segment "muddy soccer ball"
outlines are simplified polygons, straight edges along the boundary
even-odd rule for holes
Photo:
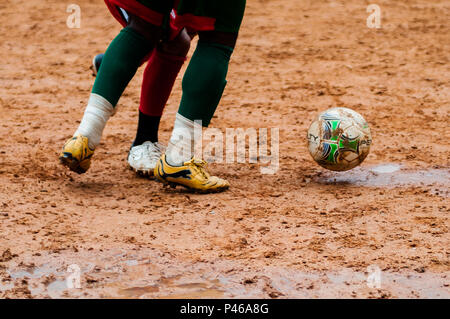
[[[314,160],[323,167],[335,171],[344,171],[349,170],[359,165],[365,159],[369,152],[371,143],[371,135],[369,125],[360,114],[350,109],[339,107],[330,109],[322,113],[312,122],[307,135],[309,151]]]

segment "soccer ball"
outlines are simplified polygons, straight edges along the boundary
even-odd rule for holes
[[[344,171],[349,170],[359,165],[367,157],[372,142],[370,128],[364,118],[359,113],[347,108],[339,107],[330,109],[322,113],[312,122],[307,134],[309,152],[315,161],[324,168],[335,171]]]

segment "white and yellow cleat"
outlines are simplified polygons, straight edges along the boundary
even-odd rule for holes
[[[180,185],[192,191],[203,193],[221,192],[229,188],[230,186],[229,182],[218,177],[210,175],[207,170],[207,163],[202,160],[198,160],[194,158],[186,162],[181,166],[172,166],[167,163],[165,154],[163,154],[156,165],[154,172],[155,177],[160,181],[173,187]]]
[[[60,154],[59,157],[60,162],[71,170],[79,174],[85,173],[89,169],[91,162],[91,158],[95,150],[90,149],[88,145],[88,138],[81,135],[73,137],[66,141]]]
[[[129,152],[127,160],[130,168],[138,174],[144,176],[153,176],[156,165],[165,149],[165,146],[157,142],[153,142],[147,141],[140,145],[132,147]]]

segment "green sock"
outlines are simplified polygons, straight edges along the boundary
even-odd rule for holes
[[[197,47],[184,76],[182,85],[183,87],[183,94],[178,113],[191,121],[202,120],[202,125],[207,127],[219,103],[226,85],[226,77],[228,70],[228,65],[233,49],[223,45],[199,41]]]
[[[104,56],[93,87],[92,92],[101,96],[107,100],[114,106],[116,106],[122,94],[129,82],[133,77],[144,58],[152,49],[144,37],[131,28],[125,27],[119,34],[110,44]]]

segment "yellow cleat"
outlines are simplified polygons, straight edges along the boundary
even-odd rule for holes
[[[59,157],[60,162],[71,170],[79,174],[85,173],[89,169],[91,162],[91,158],[95,150],[91,150],[88,145],[88,138],[81,135],[78,135],[67,140],[63,147]]]
[[[157,163],[153,173],[157,179],[165,184],[169,184],[173,189],[177,185],[183,186],[190,190],[203,193],[219,192],[228,189],[230,185],[226,180],[214,176],[210,176],[206,169],[207,163],[202,160],[190,159],[192,160],[186,162],[181,166],[172,166],[167,163],[165,154],[163,154]]]

